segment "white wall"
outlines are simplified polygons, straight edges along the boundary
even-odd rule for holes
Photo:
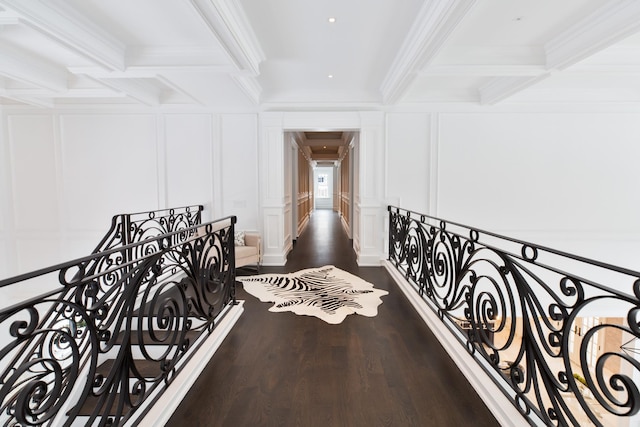
[[[257,164],[257,119],[255,114],[168,113],[140,110],[125,113],[121,111],[58,111],[34,112],[20,110],[3,112],[0,146],[0,279],[90,254],[109,227],[111,217],[116,214],[195,204],[205,204],[204,220],[232,214],[238,215],[238,228],[258,229]]]
[[[562,113],[526,112],[528,113],[488,112],[468,113],[390,114],[387,120],[387,195],[407,200],[402,184],[410,173],[412,190],[419,199],[407,201],[406,207],[411,209],[427,201],[421,198],[424,188],[435,194],[430,211],[441,217],[620,265],[640,269],[640,198],[637,194],[640,178],[637,172],[637,160],[640,156],[640,115],[631,113],[566,112]],[[425,131],[428,126],[435,127],[437,131]],[[427,149],[432,153],[430,160],[418,161],[429,157]]]
[[[386,156],[387,173],[386,180],[385,196],[389,203],[400,206],[406,209],[424,213],[429,213],[429,187],[430,143],[430,115],[425,113],[389,113],[386,118],[387,135]]]
[[[236,215],[238,220],[236,228],[240,230],[246,230],[259,231],[261,221],[258,208],[258,175],[257,116],[253,114],[227,114],[221,116],[221,132],[222,150],[219,169],[214,165],[214,180],[219,179],[222,185],[222,191],[223,207],[222,216],[231,215]]]
[[[234,214],[238,216],[238,228],[262,231],[274,264],[286,257],[283,206],[285,202],[284,171],[273,169],[273,161],[283,167],[283,129],[314,129],[327,124],[338,129],[362,129],[356,155],[360,166],[354,172],[354,245],[364,264],[373,264],[383,251],[383,203],[396,200],[405,207],[533,241],[632,268],[638,268],[640,232],[640,198],[635,194],[638,183],[635,164],[640,154],[640,116],[630,113],[519,113],[491,110],[461,113],[448,112],[369,114],[336,113],[326,114],[271,113],[274,125],[260,130],[266,135],[259,144],[257,114],[173,113],[143,110],[130,112],[98,110],[30,112],[4,110],[1,123],[0,170],[0,277],[10,276],[83,255],[92,250],[116,213],[203,202],[206,206],[205,219]]]

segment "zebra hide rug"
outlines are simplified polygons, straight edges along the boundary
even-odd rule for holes
[[[377,316],[377,307],[382,303],[381,296],[388,295],[387,291],[374,289],[373,285],[354,275],[333,266],[325,266],[320,268],[313,268],[287,274],[266,274],[253,276],[235,277],[242,282],[245,290],[263,302],[271,302],[275,304],[268,311],[277,312],[290,311],[299,315],[315,316],[331,324],[339,324],[350,314],[355,313],[369,317]]]

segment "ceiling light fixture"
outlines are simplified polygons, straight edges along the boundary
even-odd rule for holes
[[[336,18],[334,17],[329,17],[328,20],[329,23],[334,23],[336,22]]]
[[[327,77],[330,79],[332,79],[334,76],[331,74],[330,73]]]

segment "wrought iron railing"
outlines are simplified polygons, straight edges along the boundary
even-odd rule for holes
[[[181,207],[164,209],[134,213],[119,214],[112,217],[111,227],[96,248],[92,253],[96,253],[137,242],[161,235],[188,228],[201,223],[203,205],[192,205]]]
[[[389,206],[389,260],[437,314],[444,324],[511,400],[531,425],[637,425],[640,405],[640,273],[448,221]]]
[[[211,332],[235,298],[235,277],[233,240],[235,216],[212,222],[194,225],[168,220],[168,228],[140,234],[141,228],[129,222],[122,228],[143,237],[139,242],[123,244],[102,243],[107,249],[89,256],[0,282],[0,289],[9,290],[48,286],[48,291],[0,310],[0,425],[118,425],[130,420],[145,403],[145,399],[168,386],[207,334]]]

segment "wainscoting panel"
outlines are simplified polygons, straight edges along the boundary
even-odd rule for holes
[[[53,119],[51,115],[36,115],[32,116],[8,116],[8,127],[10,154],[11,181],[13,192],[13,214],[16,230],[23,231],[33,230],[44,231],[56,231],[59,227],[59,208],[58,204],[59,192],[58,174],[56,168],[56,159],[57,155],[54,140],[54,130]]]
[[[259,164],[257,122],[255,115],[245,114],[224,114],[220,120],[221,126],[220,135],[222,147],[221,152],[221,160],[214,159],[214,165],[220,165],[218,169],[214,169],[214,179],[222,182],[220,188],[222,199],[213,200],[214,205],[223,204],[222,216],[231,215],[236,215],[238,219],[236,229],[260,229],[263,224],[259,208],[258,175]]]
[[[65,226],[69,230],[95,230],[96,226],[106,229],[110,224],[110,219],[113,214],[124,212],[135,212],[158,208],[158,175],[156,159],[156,124],[154,115],[139,114],[141,115],[65,115],[60,118],[60,125],[62,152]]]
[[[18,270],[21,272],[28,272],[54,265],[68,260],[60,255],[61,237],[56,233],[45,236],[34,234],[35,235],[22,237],[16,239],[16,251],[18,263]]]
[[[283,265],[286,261],[286,254],[284,246],[283,207],[272,207],[263,209],[264,221],[263,256],[263,265]]]
[[[382,242],[384,241],[383,234],[384,227],[381,207],[361,207],[361,237],[358,256],[358,264],[362,266],[369,265],[379,266],[383,257]]]
[[[167,205],[177,207],[204,203],[212,197],[212,155],[211,151],[212,127],[210,115],[168,115],[164,117],[166,145],[166,179]]]

